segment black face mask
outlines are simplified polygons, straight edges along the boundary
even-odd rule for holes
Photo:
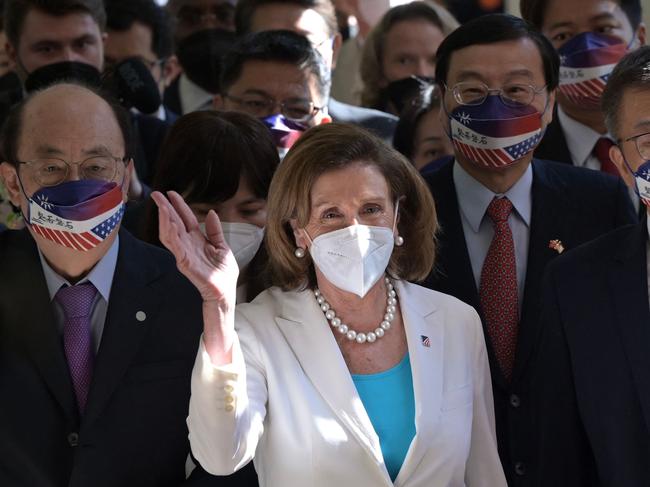
[[[46,88],[54,83],[67,80],[81,82],[89,86],[97,88],[101,86],[102,81],[100,72],[93,66],[86,63],[71,61],[65,61],[47,65],[36,69],[29,74],[24,83],[25,89],[28,93],[37,90]]]
[[[188,78],[197,85],[206,91],[213,94],[219,93],[219,83],[221,72],[221,63],[224,56],[233,44],[236,37],[234,33],[223,29],[206,29],[194,33],[182,40],[178,45],[177,54],[179,61]]]
[[[388,84],[385,89],[385,96],[394,106],[399,115],[411,102],[419,97],[434,85],[434,79],[429,77],[422,77],[411,75],[409,77],[393,81]]]

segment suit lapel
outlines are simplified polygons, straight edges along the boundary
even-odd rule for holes
[[[374,461],[384,472],[386,480],[390,483],[390,478],[384,464],[379,440],[355,387],[346,364],[329,326],[315,300],[311,289],[286,297],[281,315],[275,318],[277,324],[309,379],[338,418],[345,425]]]
[[[551,260],[559,255],[557,251],[549,247],[549,242],[554,239],[559,239],[563,237],[562,213],[568,207],[561,192],[554,189],[547,179],[543,164],[538,161],[533,162],[532,209],[530,227],[527,265],[522,307],[519,325],[518,339],[513,377],[513,383],[520,377],[534,347],[541,325],[538,318],[541,311],[539,297],[541,292],[542,276],[547,265]]]
[[[27,355],[32,360],[47,386],[71,423],[78,421],[78,412],[61,338],[58,332],[49,294],[36,246],[28,231],[13,232],[17,243],[0,261],[0,268],[7,277],[4,285],[12,286],[6,291],[17,290],[19,291],[3,293],[2,300],[8,299],[1,307],[8,311],[9,323],[17,328],[11,332],[17,334],[25,349]]]
[[[159,276],[160,272],[146,251],[145,247],[126,232],[121,231],[120,236],[120,245],[116,269],[110,295],[106,321],[99,351],[97,357],[85,415],[83,423],[90,423],[100,415],[131,363],[150,327],[154,325],[156,312],[159,307],[160,298],[150,284]]]
[[[619,328],[625,350],[638,392],[646,423],[646,427],[650,430],[650,355],[648,351],[650,344],[650,314],[647,289],[647,229],[645,221],[637,225],[634,231],[620,249],[609,272],[609,293],[613,300],[616,319],[615,321]]]
[[[544,159],[569,164],[573,164],[571,154],[561,125],[559,120],[556,103],[554,110],[552,122],[547,127],[546,132],[541,142],[535,151],[535,158]]]
[[[400,302],[407,340],[412,372],[415,401],[415,413],[416,435],[411,444],[395,482],[396,486],[404,485],[417,468],[435,440],[435,432],[439,424],[440,415],[435,413],[441,409],[443,386],[444,328],[441,321],[441,315],[437,313],[435,305],[428,299],[420,299],[418,288],[408,283],[398,282],[396,286]],[[429,339],[429,347],[423,344],[424,337]]]

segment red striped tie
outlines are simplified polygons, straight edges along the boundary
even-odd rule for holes
[[[506,379],[510,380],[514,364],[518,325],[518,291],[515,254],[513,237],[508,222],[508,217],[512,210],[512,204],[507,197],[493,199],[487,210],[487,215],[492,219],[494,228],[494,235],[483,265],[479,289],[479,295],[488,334],[498,363]]]
[[[600,137],[594,147],[593,152],[594,156],[601,162],[601,171],[618,177],[620,176],[618,169],[612,161],[609,155],[610,148],[615,144],[611,140],[605,137]]]

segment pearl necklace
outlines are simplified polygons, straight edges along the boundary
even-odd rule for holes
[[[348,340],[355,341],[360,344],[367,342],[372,343],[384,336],[385,332],[389,330],[395,317],[397,301],[397,296],[393,286],[388,277],[384,277],[387,288],[387,305],[385,314],[383,320],[375,330],[366,334],[357,332],[342,322],[330,305],[325,299],[318,288],[314,290],[314,294],[319,305],[330,325],[341,334],[345,335]]]

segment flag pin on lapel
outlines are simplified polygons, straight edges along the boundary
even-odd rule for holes
[[[559,254],[563,253],[564,249],[565,250],[561,240],[557,239],[552,239],[554,240],[550,240],[548,246],[549,248],[554,250]]]
[[[429,348],[431,344],[430,340],[428,336],[421,335],[421,342],[423,346]]]

